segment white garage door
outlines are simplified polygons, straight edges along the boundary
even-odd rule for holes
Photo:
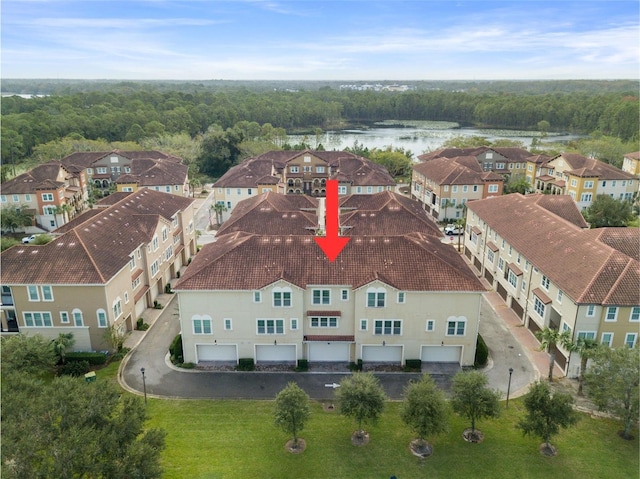
[[[362,358],[364,362],[388,362],[401,363],[402,359],[402,346],[400,345],[395,346],[393,345],[380,346],[376,345],[364,345],[362,348]]]
[[[462,346],[422,346],[421,360],[424,362],[451,362],[460,363],[462,350]]]
[[[349,362],[350,358],[350,343],[346,342],[309,342],[309,361],[314,362]]]
[[[296,362],[296,345],[256,345],[256,362],[274,361],[287,362]]]
[[[237,354],[236,345],[197,345],[197,361],[230,361],[237,362]]]

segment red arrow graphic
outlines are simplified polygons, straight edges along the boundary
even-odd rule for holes
[[[340,237],[338,229],[339,208],[338,199],[338,180],[328,180],[326,183],[326,202],[325,206],[326,218],[326,237],[316,237],[315,240],[323,251],[330,262],[334,262],[345,246],[349,242],[350,238],[346,237]]]

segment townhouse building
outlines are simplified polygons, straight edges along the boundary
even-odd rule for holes
[[[568,330],[572,339],[589,338],[612,347],[636,347],[640,323],[640,252],[638,248],[639,228],[606,228],[589,230],[572,198],[567,195],[529,195],[511,194],[468,203],[465,239],[465,254],[474,267],[500,295],[527,328],[534,333],[548,327],[563,332]],[[579,356],[558,346],[555,351],[556,362],[571,378],[579,375]]]
[[[464,209],[466,202],[503,194],[504,177],[497,173],[483,170],[475,156],[458,156],[453,158],[441,157],[429,159],[417,164],[412,167],[411,197],[419,201],[427,212],[437,220],[456,219],[464,217]]]
[[[536,192],[551,194],[567,194],[575,201],[579,209],[584,209],[590,206],[597,195],[608,195],[617,200],[631,200],[638,189],[638,179],[635,175],[593,158],[588,158],[582,155],[569,153],[563,153],[552,158],[548,161],[537,165],[534,187]]]
[[[512,147],[493,147],[481,146],[483,147],[461,148],[445,148],[420,155],[417,157],[420,162],[428,161],[439,158],[452,158],[468,156],[472,156],[477,160],[483,171],[487,172],[491,171],[502,175],[507,179],[513,176],[521,176],[525,175],[527,162],[527,158],[531,156],[531,153],[525,149]]]
[[[73,333],[76,350],[109,350],[104,332],[111,326],[123,333],[134,328],[137,320],[145,309],[151,307],[167,285],[189,261],[196,251],[192,199],[144,189],[129,194],[113,194],[108,203],[81,216],[61,228],[61,235],[44,245],[17,245],[2,252],[0,278],[2,286],[2,300],[0,320],[3,333],[40,334],[53,340],[60,333]]]
[[[622,170],[626,172],[636,176],[636,177],[640,177],[640,151],[635,152],[624,154],[623,159]]]
[[[1,206],[22,209],[34,216],[35,226],[48,231],[54,230],[85,210],[88,197],[88,178],[83,170],[66,166],[58,161],[51,161],[37,166],[30,171],[22,174],[2,184],[0,188]]]
[[[287,195],[302,194],[314,197],[324,196],[326,192],[325,187],[326,181],[330,179],[339,181],[338,195],[363,194],[371,194],[395,188],[395,182],[385,168],[369,160],[347,152],[335,151],[272,151],[256,157],[247,159],[227,171],[214,185],[214,198],[216,202],[224,204],[227,209],[226,219],[238,203],[244,199],[269,191]]]
[[[381,364],[401,366],[409,359],[419,359],[425,362],[449,362],[464,366],[473,365],[478,329],[482,284],[454,249],[440,241],[442,234],[427,213],[409,199],[388,191],[372,195],[351,195],[341,199],[340,229],[352,239],[334,262],[329,262],[313,238],[322,221],[321,199],[268,192],[241,202],[219,233],[217,241],[204,246],[175,285],[179,307],[185,361],[200,364],[236,364],[240,358],[251,358],[258,364],[294,364],[303,358],[311,364],[332,362],[347,365],[362,359],[365,368]]]

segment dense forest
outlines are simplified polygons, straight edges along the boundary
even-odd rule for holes
[[[242,122],[250,122],[289,133],[343,128],[385,120],[442,120],[477,126],[513,129],[528,129],[585,133],[596,132],[626,141],[637,141],[640,128],[639,115],[638,82],[627,81],[609,82],[453,82],[435,83],[417,82],[410,91],[401,92],[348,90],[336,85],[281,83],[258,82],[253,89],[244,82],[159,83],[139,82],[50,82],[34,80],[3,80],[3,91],[48,95],[35,97],[5,96],[2,100],[2,164],[15,163],[31,156],[36,146],[68,137],[115,142],[135,142],[168,134],[185,134],[192,138],[203,135],[213,127],[226,130]]]

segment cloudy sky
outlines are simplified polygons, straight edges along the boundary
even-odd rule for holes
[[[2,0],[1,33],[2,78],[155,79],[278,79],[361,80],[482,79],[636,79],[640,77],[639,0],[575,1],[562,0],[456,1],[336,0],[332,1],[222,0]]]

